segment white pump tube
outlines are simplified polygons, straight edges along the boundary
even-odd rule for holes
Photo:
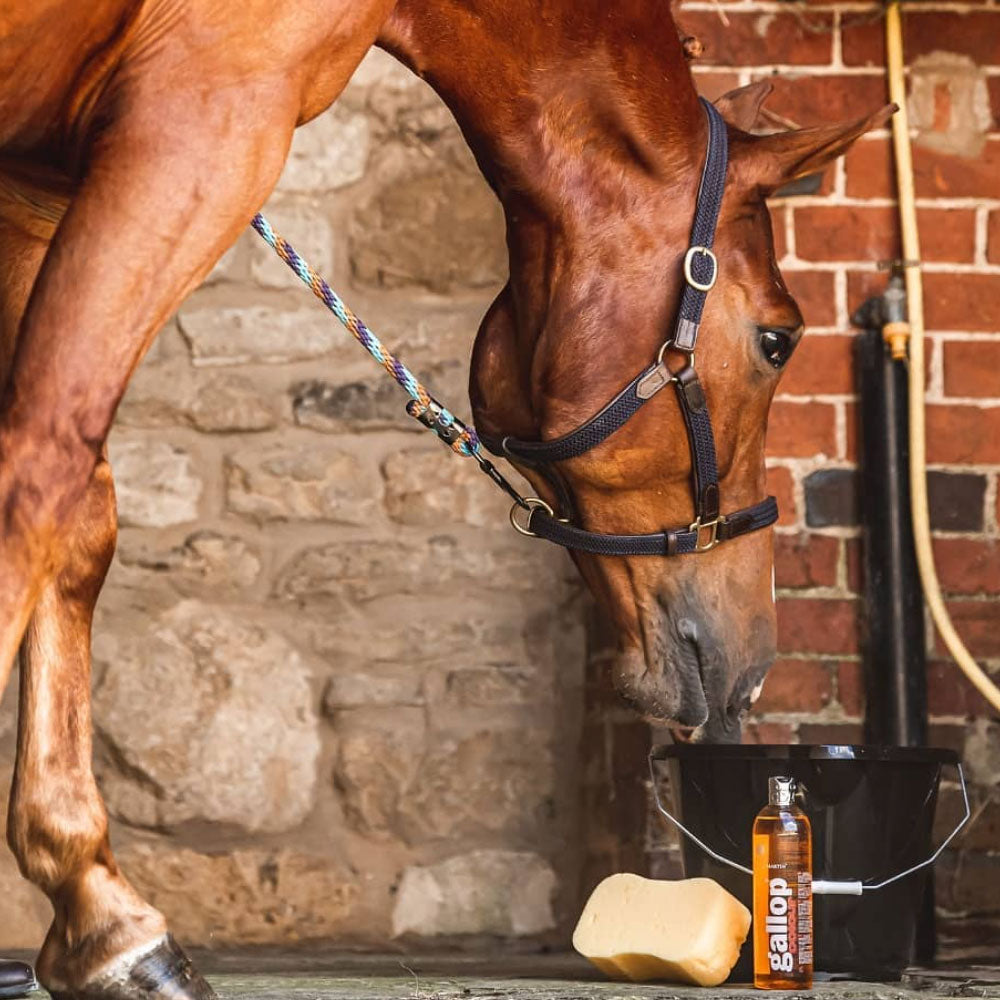
[[[812,880],[812,890],[814,895],[838,895],[859,896],[863,894],[864,887],[862,881],[844,881]]]

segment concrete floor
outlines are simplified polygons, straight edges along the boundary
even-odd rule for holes
[[[223,1000],[696,1000],[760,1000],[760,993],[748,987],[722,987],[710,990],[672,985],[615,984],[603,980],[589,965],[576,955],[523,956],[448,955],[444,956],[282,954],[255,951],[243,953],[206,953],[193,956]],[[964,969],[909,974],[902,983],[882,984],[848,982],[820,983],[808,995],[820,1000],[939,1000],[958,997],[1000,998],[1000,968],[972,967]],[[32,1000],[48,997],[44,991],[33,995]],[[795,993],[782,994],[792,1000]]]

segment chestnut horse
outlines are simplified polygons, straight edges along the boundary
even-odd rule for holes
[[[125,881],[110,851],[106,813],[91,771],[89,633],[93,609],[116,542],[115,500],[104,445],[117,404],[156,331],[243,231],[279,177],[294,129],[331,105],[370,46],[378,42],[432,84],[452,110],[506,213],[511,278],[483,322],[473,360],[472,396],[477,423],[485,432],[538,440],[558,437],[591,416],[657,354],[675,311],[708,130],[666,0],[6,0],[0,23],[0,359],[6,384],[0,415],[0,692],[20,647],[21,689],[16,769],[8,836],[22,872],[51,899],[55,918],[39,959],[40,980],[58,997],[214,997],[167,934],[166,922]],[[763,137],[750,134],[767,87],[756,85],[719,100],[729,133],[730,161],[715,246],[721,270],[704,315],[698,367],[714,420],[724,506],[746,507],[763,497],[765,420],[780,368],[801,334],[802,319],[776,268],[765,195],[790,179],[814,171],[887,116],[888,109],[846,124]],[[579,567],[621,632],[618,686],[641,712],[683,728],[733,738],[742,711],[774,655],[771,533],[761,530],[706,554],[671,559],[577,556]],[[648,532],[691,520],[691,461],[676,402],[664,394],[598,448],[562,464],[560,475],[583,526],[614,532]],[[526,469],[543,497],[550,487]]]

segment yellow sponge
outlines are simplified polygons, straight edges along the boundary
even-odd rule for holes
[[[751,924],[750,910],[714,881],[704,878],[676,881],[653,880],[625,873],[609,876],[595,888],[583,910],[573,936],[574,948],[612,978],[639,981],[658,979],[713,987],[723,982],[735,965]]]

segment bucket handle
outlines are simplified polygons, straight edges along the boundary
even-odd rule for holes
[[[955,763],[960,783],[964,806],[964,815],[952,831],[929,858],[877,883],[864,883],[858,880],[832,881],[814,880],[812,884],[814,895],[857,895],[882,888],[933,864],[970,819],[971,813],[966,782],[961,761]],[[652,789],[657,810],[681,832],[713,859],[752,877],[753,870],[716,852],[679,821],[663,804],[659,793],[657,776],[654,763],[665,758],[657,756],[657,747],[649,752],[648,760]]]

